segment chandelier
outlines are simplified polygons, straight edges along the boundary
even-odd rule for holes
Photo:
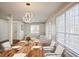
[[[30,11],[26,11],[25,16],[24,14],[23,21],[26,23],[30,23],[31,22],[32,14]],[[30,6],[30,3],[26,3],[27,6]]]
[[[24,18],[23,16],[23,21],[26,23],[30,23],[31,21],[31,12],[27,11],[29,12],[26,12]]]

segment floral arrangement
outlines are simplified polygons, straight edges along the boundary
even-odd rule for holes
[[[25,40],[29,42],[31,39],[31,38],[32,37],[28,36],[24,38],[26,39]]]

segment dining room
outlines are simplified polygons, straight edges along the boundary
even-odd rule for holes
[[[75,2],[0,2],[0,57],[79,57],[79,41],[78,39],[79,37],[78,32],[79,34],[78,28],[79,22],[78,18],[79,20],[78,14],[79,16],[79,3]]]

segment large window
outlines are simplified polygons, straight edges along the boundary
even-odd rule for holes
[[[62,16],[58,16],[56,22],[56,26],[57,32],[61,32],[64,33],[65,31],[65,14],[60,15]]]
[[[57,41],[63,44],[67,47],[74,51],[75,52],[79,54],[79,4],[74,5],[73,7],[69,9],[65,12],[59,16],[56,17],[56,35],[57,33],[56,37]]]
[[[52,29],[52,25],[51,21],[47,21],[46,26],[46,37],[49,39],[51,39],[52,35],[51,37],[52,31],[51,33]]]
[[[64,44],[64,40],[65,38],[64,39],[65,35],[65,14],[61,14],[63,15],[57,17],[56,22],[56,29],[57,33],[56,38],[57,36],[57,41],[63,44]]]
[[[31,25],[31,33],[39,33],[39,25]]]

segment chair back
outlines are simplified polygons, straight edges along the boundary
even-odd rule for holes
[[[1,44],[5,51],[6,50],[8,49],[11,48],[10,42],[8,41],[6,42],[5,42]]]
[[[64,50],[64,48],[62,46],[58,45],[57,46],[55,53],[60,54],[62,54]]]
[[[50,46],[54,47],[53,46],[57,43],[53,40],[52,40]]]
[[[41,42],[38,40],[34,40],[33,42],[33,46],[41,46]]]

